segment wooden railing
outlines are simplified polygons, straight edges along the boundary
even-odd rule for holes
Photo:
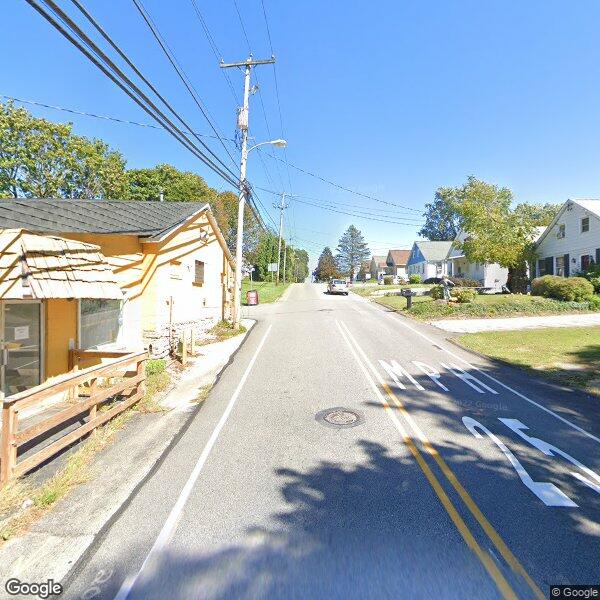
[[[2,405],[2,425],[0,451],[0,486],[28,472],[140,400],[144,394],[146,352],[128,353],[108,353],[94,352],[92,357],[89,352],[76,351],[78,360],[108,358],[107,362],[67,374],[30,389],[4,398]],[[58,403],[48,407],[59,411],[46,417],[32,419],[32,424],[19,430],[19,413],[24,410],[34,408],[51,399],[58,399]],[[19,460],[19,448],[27,444],[26,454]],[[49,409],[42,409],[41,415]],[[61,430],[67,430],[60,436]]]

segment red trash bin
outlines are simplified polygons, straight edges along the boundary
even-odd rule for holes
[[[256,290],[248,290],[246,294],[247,305],[258,305],[259,303],[259,298],[258,291]]]

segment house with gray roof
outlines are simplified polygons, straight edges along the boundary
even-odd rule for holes
[[[423,280],[448,274],[448,256],[453,244],[453,241],[416,241],[413,245],[407,263],[407,275],[420,274]]]
[[[217,321],[231,317],[234,261],[208,204],[199,202],[116,201],[52,199],[2,199],[0,203],[0,319],[5,325],[0,330],[0,343],[7,351],[0,369],[1,393],[11,395],[69,371],[70,349],[110,353],[146,347],[156,357],[166,356],[182,332],[202,334]]]
[[[536,275],[541,276],[551,274],[566,277],[572,276],[584,271],[593,263],[600,264],[600,199],[573,199],[565,202],[552,222],[545,230],[536,243]]]
[[[506,285],[508,280],[508,269],[496,263],[482,263],[470,261],[465,255],[460,245],[467,237],[467,233],[461,230],[456,237],[448,256],[448,275],[452,277],[470,279],[477,281],[487,292],[501,292]]]

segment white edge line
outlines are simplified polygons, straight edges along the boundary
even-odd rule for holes
[[[266,331],[248,365],[225,409],[196,463],[193,470],[188,479],[153,545],[136,575],[126,578],[114,600],[127,600],[137,581],[142,573],[153,558],[161,552],[168,543],[177,526],[188,499],[210,453],[234,406],[272,327],[272,323]]]
[[[600,439],[582,428],[528,397],[487,373],[451,351],[443,347],[438,343],[419,331],[407,324],[402,320],[376,308],[367,301],[364,303],[378,313],[388,317],[398,324],[412,331],[430,343],[435,345],[451,356],[480,373],[504,388],[526,401],[535,406],[576,430],[600,444]]]

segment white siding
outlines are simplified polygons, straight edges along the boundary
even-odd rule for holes
[[[547,232],[537,249],[537,258],[542,259],[549,257],[557,258],[569,253],[569,275],[575,275],[581,268],[581,255],[590,255],[595,258],[596,249],[600,247],[600,218],[596,216],[573,202],[561,215],[554,226]],[[581,222],[584,217],[589,217],[589,231],[582,233],[581,228]],[[564,225],[565,231],[564,239],[557,237],[560,225]],[[539,275],[539,268],[536,261],[536,274]],[[554,272],[556,275],[556,260],[554,260]]]

